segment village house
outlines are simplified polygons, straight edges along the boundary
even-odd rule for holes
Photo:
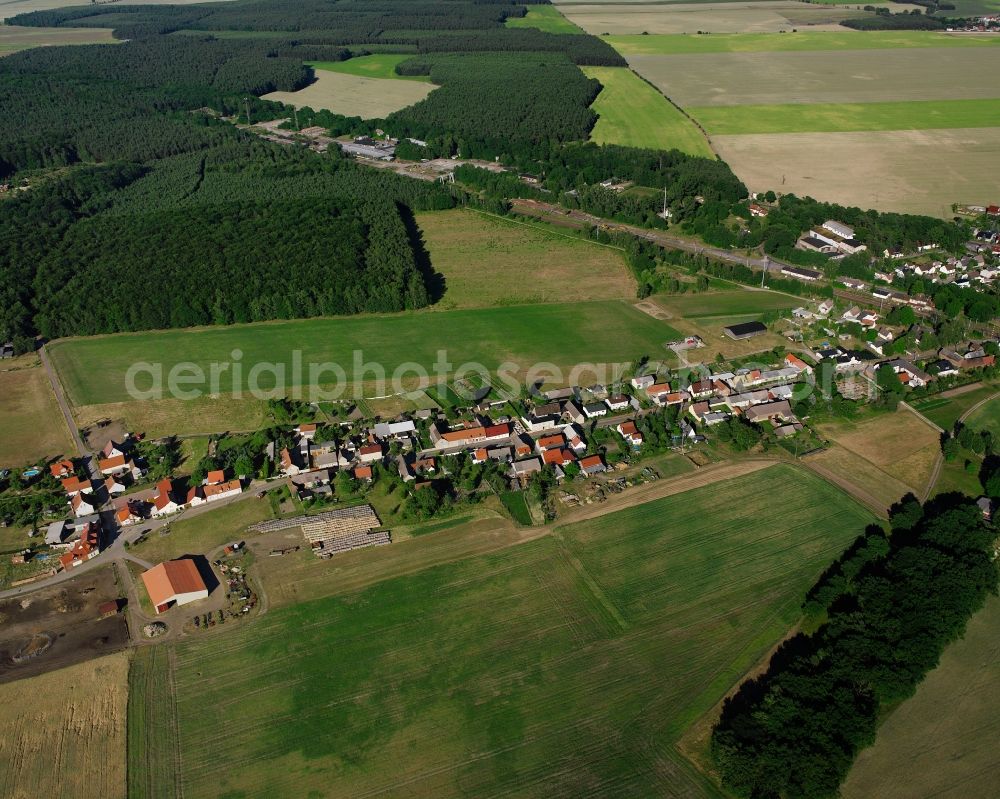
[[[311,441],[315,438],[317,431],[317,424],[313,423],[301,423],[294,428],[294,432],[299,436],[308,440]]]
[[[670,394],[671,388],[669,383],[661,383],[648,385],[645,390],[648,398],[655,403],[662,404],[665,397]]]
[[[690,397],[695,400],[702,399],[712,396],[715,392],[715,388],[711,380],[699,380],[688,386],[687,391]]]
[[[901,383],[912,388],[919,388],[927,385],[933,378],[933,377],[910,362],[903,359],[895,359],[897,360],[888,361],[876,368],[883,366],[889,366],[899,378]]]
[[[525,480],[533,473],[539,472],[542,468],[542,464],[539,458],[535,457],[516,461],[511,464],[511,476],[520,479]]]
[[[642,433],[638,430],[634,421],[630,420],[619,424],[616,429],[623,439],[633,447],[637,448],[641,446],[644,440]]]
[[[585,476],[590,476],[604,472],[608,469],[600,455],[593,455],[582,459],[579,463],[581,471]]]
[[[608,408],[612,411],[620,411],[625,410],[631,407],[631,398],[623,394],[618,394],[611,397],[606,401]]]
[[[123,494],[127,488],[120,478],[115,476],[108,476],[104,482],[104,486],[109,496],[113,496]]]
[[[85,494],[81,493],[77,493],[72,496],[70,500],[70,505],[74,513],[77,517],[90,515],[94,513],[96,509],[94,504],[89,500]]]
[[[81,530],[79,539],[73,543],[72,547],[65,553],[59,557],[60,570],[67,571],[97,556],[100,551],[99,544],[100,532],[98,527],[93,524],[87,524],[85,528]]]
[[[281,448],[279,455],[279,465],[281,473],[286,476],[291,476],[298,475],[303,469],[298,455],[299,449]]]
[[[584,413],[588,419],[600,417],[607,415],[608,411],[608,405],[603,401],[597,401],[588,403],[583,406]]]
[[[98,467],[102,474],[106,476],[114,475],[115,476],[132,472],[132,465],[128,462],[123,454],[118,454],[108,458],[100,459],[98,463]]]
[[[116,520],[120,526],[130,526],[140,521],[144,518],[141,512],[141,503],[126,502],[123,506],[117,509],[115,515]]]
[[[374,473],[372,467],[368,466],[359,466],[353,470],[353,476],[355,480],[366,482],[372,482],[374,478]]]
[[[168,478],[160,481],[156,484],[156,492],[153,498],[151,513],[154,517],[160,517],[174,513],[180,510],[181,506],[176,500],[174,496],[174,490],[172,481]]]
[[[80,493],[89,494],[93,492],[93,485],[89,479],[82,480],[73,475],[62,480],[62,488],[70,498]]]
[[[748,421],[756,423],[771,419],[778,418],[782,420],[791,421],[795,420],[789,402],[784,400],[752,406],[743,411],[744,418]]]
[[[357,452],[358,461],[362,464],[371,464],[380,462],[383,458],[384,452],[382,445],[378,443],[369,443],[359,448]]]
[[[785,355],[784,361],[786,365],[800,373],[812,374],[813,368],[792,352]]]
[[[242,491],[242,487],[241,483],[237,478],[226,482],[208,484],[202,489],[206,502],[212,502],[222,500],[230,497],[239,495]]]
[[[57,479],[61,479],[73,475],[75,466],[71,460],[61,460],[49,466],[51,475]]]
[[[655,377],[652,375],[642,375],[631,378],[630,383],[634,389],[641,390],[646,390],[655,384]]]

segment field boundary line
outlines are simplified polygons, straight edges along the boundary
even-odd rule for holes
[[[628,69],[642,81],[648,85],[661,96],[700,131],[709,149],[713,154],[716,160],[722,160],[712,143],[711,138],[700,122],[689,114],[685,109],[674,101],[658,87],[646,78],[629,66]]]
[[[916,408],[905,401],[900,401],[900,406],[912,413],[923,422],[939,433],[944,433],[945,430],[925,416]]]
[[[888,519],[888,510],[877,498],[845,479],[839,477],[823,466],[812,462],[805,458],[801,458],[798,462],[805,468],[811,471],[855,501],[872,511],[877,517],[884,520]],[[879,468],[872,463],[864,459],[875,468]],[[855,456],[857,454],[843,448]]]
[[[590,244],[624,253],[624,248],[614,245],[602,242],[595,241],[582,237],[543,227],[536,223],[532,223],[480,209],[467,207],[466,209],[478,214],[495,219],[526,227],[530,229],[538,231],[547,235],[552,235],[587,244]]]
[[[631,627],[619,609],[580,560],[569,548],[561,532],[555,531],[551,534],[558,543],[558,547],[565,560],[580,578],[592,597],[605,611],[609,615],[621,632],[625,632]]]

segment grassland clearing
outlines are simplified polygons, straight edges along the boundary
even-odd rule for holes
[[[120,652],[21,681],[0,685],[0,696],[4,733],[0,738],[0,795],[13,799],[30,799],[41,796],[63,799],[118,799],[126,796],[126,749],[125,728],[128,691],[128,654]]]
[[[772,133],[909,130],[1000,127],[1000,99],[980,99],[976,100],[950,100],[841,104],[808,104],[717,106],[690,108],[689,113],[712,135],[730,135]]]
[[[674,315],[692,319],[722,316],[758,316],[767,311],[788,309],[796,307],[802,303],[801,299],[777,292],[753,291],[738,289],[675,295],[656,295],[656,302]]]
[[[862,799],[877,796],[881,799],[901,799],[918,796],[952,799],[995,794],[996,741],[1000,730],[1000,700],[995,689],[1000,676],[1000,599],[989,597],[984,608],[970,620],[963,638],[945,649],[937,668],[928,674],[913,696],[892,712],[880,727],[874,745],[861,753],[841,789],[844,799]]]
[[[949,130],[765,134],[712,137],[712,145],[752,192],[774,189],[844,205],[952,218],[951,203],[976,203],[996,190],[992,171],[1000,155],[1000,127]],[[948,170],[941,170],[932,182],[928,180],[928,163],[948,163]]]
[[[710,158],[714,156],[706,138],[694,123],[658,91],[640,78],[630,69],[619,67],[583,67],[585,74],[600,81],[603,89],[591,107],[600,116],[591,134],[591,140],[601,144],[611,144],[654,149],[675,149],[691,154]]]
[[[190,361],[209,373],[210,362],[231,362],[233,350],[240,350],[242,363],[282,363],[286,378],[283,396],[311,382],[308,368],[296,376],[291,353],[299,351],[303,364],[333,362],[343,365],[352,384],[364,384],[373,380],[371,369],[354,369],[355,352],[364,364],[381,364],[389,377],[402,363],[417,362],[432,371],[440,349],[446,351],[452,367],[475,360],[491,371],[506,361],[523,368],[546,361],[564,369],[583,363],[617,363],[662,352],[664,342],[677,339],[677,331],[622,302],[612,300],[563,304],[511,306],[502,308],[325,318],[222,327],[140,333],[62,340],[51,345],[50,355],[74,404],[89,405],[129,401],[125,376],[132,363],[147,362],[164,364],[164,376],[177,362]],[[262,375],[258,386],[265,391],[274,385],[274,375]],[[250,370],[248,366],[237,386],[246,391]],[[91,363],[102,363],[102,370],[90,369]],[[223,377],[223,387],[231,383],[231,377]]]
[[[0,55],[3,55],[34,47],[45,46],[56,46],[78,44],[117,43],[112,37],[110,29],[94,28],[48,28],[17,26],[0,26]]]
[[[568,19],[589,33],[596,35],[610,34],[615,36],[646,33],[653,35],[695,33],[699,31],[715,33],[730,33],[745,32],[762,33],[788,31],[797,26],[808,26],[814,29],[832,28],[842,19],[867,15],[863,11],[816,4],[805,4],[788,0],[766,0],[766,2],[674,3],[660,5],[643,3],[561,3],[558,7]]]
[[[994,47],[1000,43],[994,35],[980,36],[942,33],[930,31],[857,31],[841,28],[836,31],[799,31],[780,34],[766,33],[714,33],[710,35],[682,34],[652,35],[617,35],[603,38],[624,56],[641,55],[696,54],[747,52],[770,52],[847,50],[969,47],[973,48]]]
[[[512,28],[523,28],[527,27],[534,28],[551,33],[581,33],[582,31],[579,27],[565,17],[555,5],[534,5],[528,6],[527,14],[523,17],[511,17],[506,20],[506,26]]]
[[[890,504],[901,497],[897,483],[920,496],[927,487],[940,449],[939,434],[915,414],[904,409],[891,413],[873,414],[859,421],[840,421],[816,425],[819,432],[855,457],[851,458],[829,458],[825,462],[829,469],[840,472],[847,480],[860,480],[860,485],[889,500]],[[877,472],[883,472],[889,479],[878,477]],[[869,466],[864,468],[856,459],[866,462]]]
[[[262,99],[286,103],[299,108],[306,106],[316,109],[324,109],[347,116],[357,116],[365,119],[382,118],[395,111],[413,104],[425,98],[436,87],[428,82],[397,79],[371,78],[323,69],[315,71],[316,81],[308,86],[295,92],[274,92],[264,95]]]
[[[407,80],[429,82],[429,77],[423,75],[405,76],[397,74],[395,69],[398,64],[414,57],[410,54],[392,54],[386,53],[361,56],[341,61],[329,62],[318,61],[314,62],[306,62],[316,70],[320,70],[343,74],[376,79]]]
[[[562,302],[635,297],[635,282],[619,250],[548,230],[538,225],[522,224],[503,218],[467,210],[450,210],[417,214],[417,221],[434,270],[444,276],[445,290],[438,307],[446,309],[547,302],[557,298]]]
[[[1000,88],[991,76],[1000,68],[1000,46],[973,48],[910,49],[764,52],[731,52],[685,55],[630,55],[630,65],[683,108],[709,106],[865,103],[928,100],[994,99],[1000,96]]]
[[[191,798],[229,792],[304,795],[315,789],[330,797],[382,792],[441,797],[514,790],[521,796],[650,795],[669,787],[679,796],[716,796],[715,790],[683,761],[672,746],[689,723],[703,713],[795,622],[802,593],[832,556],[846,545],[872,517],[833,487],[787,466],[776,467],[559,529],[523,544],[402,574],[358,590],[352,586],[348,568],[330,575],[329,590],[340,595],[290,607],[276,605],[255,624],[177,646],[175,674],[183,793]],[[416,552],[456,538],[455,528],[384,549]],[[772,490],[795,482],[779,517],[763,512]]]
[[[47,375],[35,354],[4,362],[5,368],[0,373],[0,422],[0,468],[24,465],[64,455],[72,449],[70,437]]]

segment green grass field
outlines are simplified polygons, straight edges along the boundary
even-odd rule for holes
[[[170,652],[166,646],[145,646],[134,649],[128,675],[127,750],[127,771],[128,795],[148,799],[171,799],[178,796],[180,774],[176,767],[178,736],[169,662]]]
[[[507,18],[506,27],[517,28],[523,28],[527,27],[534,28],[551,33],[582,33],[581,29],[563,16],[555,5],[533,5],[528,7],[527,14],[521,18]]]
[[[403,76],[396,73],[395,68],[398,64],[414,56],[406,54],[374,54],[347,59],[349,60],[331,62],[317,61],[307,63],[315,69],[369,78],[404,80],[412,80],[429,82],[429,77],[421,75],[415,76]]]
[[[65,340],[50,345],[50,355],[75,406],[133,400],[127,389],[126,375],[133,363],[163,364],[164,381],[175,364],[189,362],[209,376],[210,363],[234,363],[232,352],[239,351],[242,375],[234,381],[234,372],[221,372],[220,393],[249,388],[253,365],[270,363],[283,372],[287,394],[296,386],[336,383],[337,375],[327,369],[311,376],[307,365],[297,374],[293,366],[298,356],[303,364],[340,363],[352,385],[377,383],[381,367],[389,379],[399,366],[415,362],[432,371],[440,351],[444,350],[453,370],[467,362],[477,362],[490,371],[505,363],[517,364],[512,373],[541,362],[567,368],[583,363],[618,363],[661,354],[663,343],[678,338],[677,331],[622,302],[613,300],[577,303],[314,319],[197,329],[162,331]],[[259,372],[257,386],[267,391],[276,384],[275,370]],[[149,388],[150,379],[137,379],[137,387]]]
[[[659,295],[655,298],[658,304],[679,315],[689,319],[729,316],[750,316],[759,315],[766,311],[794,308],[802,304],[802,300],[785,294],[760,291],[730,290],[681,295]]]
[[[1000,441],[1000,399],[995,399],[988,402],[973,412],[967,419],[965,423],[970,427],[979,430],[988,430],[992,432],[994,439]]]
[[[531,515],[528,508],[524,492],[522,491],[509,491],[501,494],[501,501],[506,509],[509,511],[513,519],[520,524],[530,526],[532,523]]]
[[[676,149],[689,154],[711,158],[715,157],[705,137],[695,124],[657,90],[640,78],[630,69],[618,67],[583,67],[585,74],[600,81],[603,89],[591,107],[600,116],[591,134],[591,139],[601,144],[612,144],[655,149]]]
[[[686,110],[712,135],[733,135],[740,134],[939,129],[1000,127],[1000,99],[963,99],[952,100],[835,104],[801,104],[692,107]]]
[[[950,430],[960,417],[979,402],[995,394],[998,390],[997,386],[991,385],[981,385],[973,389],[947,397],[936,396],[915,403],[914,407],[923,415],[943,429]]]
[[[793,33],[718,33],[707,35],[673,34],[651,35],[615,35],[602,38],[624,55],[698,54],[705,53],[893,49],[908,48],[993,47],[1000,45],[1000,38],[988,35],[978,36],[952,35],[930,31],[801,31]]]
[[[485,556],[449,563],[382,582],[358,592],[271,610],[252,624],[177,646],[175,684],[182,795],[189,797],[406,795],[412,798],[514,794],[523,797],[718,796],[717,792],[674,748],[676,741],[795,623],[802,594],[820,572],[872,518],[830,485],[788,466],[779,466],[560,529],[556,533]],[[156,768],[167,767],[170,750],[150,754],[130,752],[133,763],[156,756]],[[418,547],[435,542],[430,536],[396,546]],[[775,491],[782,491],[781,513],[773,513]],[[170,685],[170,672],[161,670],[160,683]]]

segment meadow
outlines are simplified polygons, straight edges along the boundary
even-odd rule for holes
[[[5,363],[6,369],[0,372],[0,431],[0,468],[19,466],[64,455],[72,451],[72,443],[49,380],[36,355],[27,355]]]
[[[75,406],[130,401],[125,374],[134,363],[162,364],[164,377],[176,363],[189,362],[209,375],[209,363],[234,362],[232,353],[238,350],[242,376],[221,372],[220,393],[249,387],[252,366],[261,363],[275,363],[275,371],[262,371],[255,382],[263,391],[275,386],[276,371],[284,370],[288,395],[297,386],[335,383],[335,372],[325,371],[311,377],[307,366],[297,375],[292,353],[300,352],[302,365],[340,363],[353,385],[376,382],[379,364],[390,379],[398,367],[415,362],[430,370],[443,349],[453,369],[472,360],[492,371],[505,362],[515,364],[514,374],[540,362],[566,368],[585,363],[619,363],[661,353],[665,342],[678,338],[676,330],[620,301],[605,301],[327,318],[68,339],[50,344],[50,355]],[[149,388],[149,377],[136,380],[137,388]],[[100,362],[100,371],[89,366]],[[401,378],[413,373],[402,371]]]
[[[59,799],[123,799],[126,795],[126,740],[125,732],[129,659],[128,653],[121,652],[26,679],[0,685],[0,701],[4,733],[0,738],[0,795],[12,799],[32,799],[43,796]]]
[[[708,35],[687,34],[643,35],[622,35],[602,37],[624,56],[641,55],[698,54],[748,52],[779,52],[841,50],[875,50],[921,48],[985,48],[997,46],[1000,42],[994,35],[972,36],[925,31],[857,31],[841,28],[835,31],[799,31],[780,34],[764,33],[715,33]]]
[[[631,69],[620,67],[582,67],[588,77],[599,79],[603,89],[591,107],[600,116],[589,138],[600,144],[616,144],[634,147],[669,150],[676,149],[689,154],[712,158],[714,154],[705,136],[692,121],[658,91],[639,77]]]
[[[429,77],[424,75],[404,76],[398,75],[395,71],[396,65],[414,57],[410,54],[391,54],[387,53],[355,57],[343,61],[327,62],[316,61],[312,62],[306,62],[316,70],[320,70],[366,78],[400,80],[407,80],[429,82]]]
[[[739,135],[773,133],[915,130],[1000,127],[1000,99],[969,99],[843,104],[801,104],[692,107],[686,110],[712,135]]]
[[[460,209],[417,214],[416,220],[433,269],[444,277],[444,294],[437,307],[447,309],[548,302],[557,299],[563,302],[635,297],[635,282],[620,250],[581,239],[557,230],[468,210]]]
[[[945,799],[995,795],[996,740],[1000,734],[1000,703],[996,689],[1000,674],[997,637],[1000,626],[1000,600],[991,596],[982,610],[970,620],[964,637],[946,649],[939,664],[918,687],[915,695],[893,711],[881,726],[874,745],[861,753],[841,790],[843,799],[866,799],[877,796],[881,799],[906,799],[917,796]]]
[[[788,466],[775,465],[752,474],[567,526],[523,544],[398,576],[356,591],[340,585],[340,595],[271,610],[252,625],[176,645],[173,657],[159,660],[157,685],[175,687],[181,791],[185,796],[298,795],[320,792],[327,797],[406,793],[411,797],[473,795],[568,796],[718,796],[717,791],[675,750],[675,743],[796,621],[802,594],[826,564],[872,520],[870,515],[828,484]],[[152,757],[168,785],[173,754],[141,738],[129,740],[132,763]],[[397,546],[413,551],[451,533],[447,530]],[[780,514],[768,513],[774,492],[795,484],[796,492],[784,492]]]
[[[552,33],[582,33],[581,29],[565,17],[555,5],[533,5],[527,7],[527,14],[521,18],[513,17],[506,19],[506,27],[517,28],[529,27]]]
[[[413,104],[425,98],[436,87],[428,82],[398,79],[371,78],[340,71],[334,72],[323,68],[315,70],[316,81],[308,86],[295,92],[278,91],[263,95],[263,99],[281,102],[300,108],[306,106],[316,109],[324,109],[347,116],[356,116],[368,119],[385,117],[392,112]]]

